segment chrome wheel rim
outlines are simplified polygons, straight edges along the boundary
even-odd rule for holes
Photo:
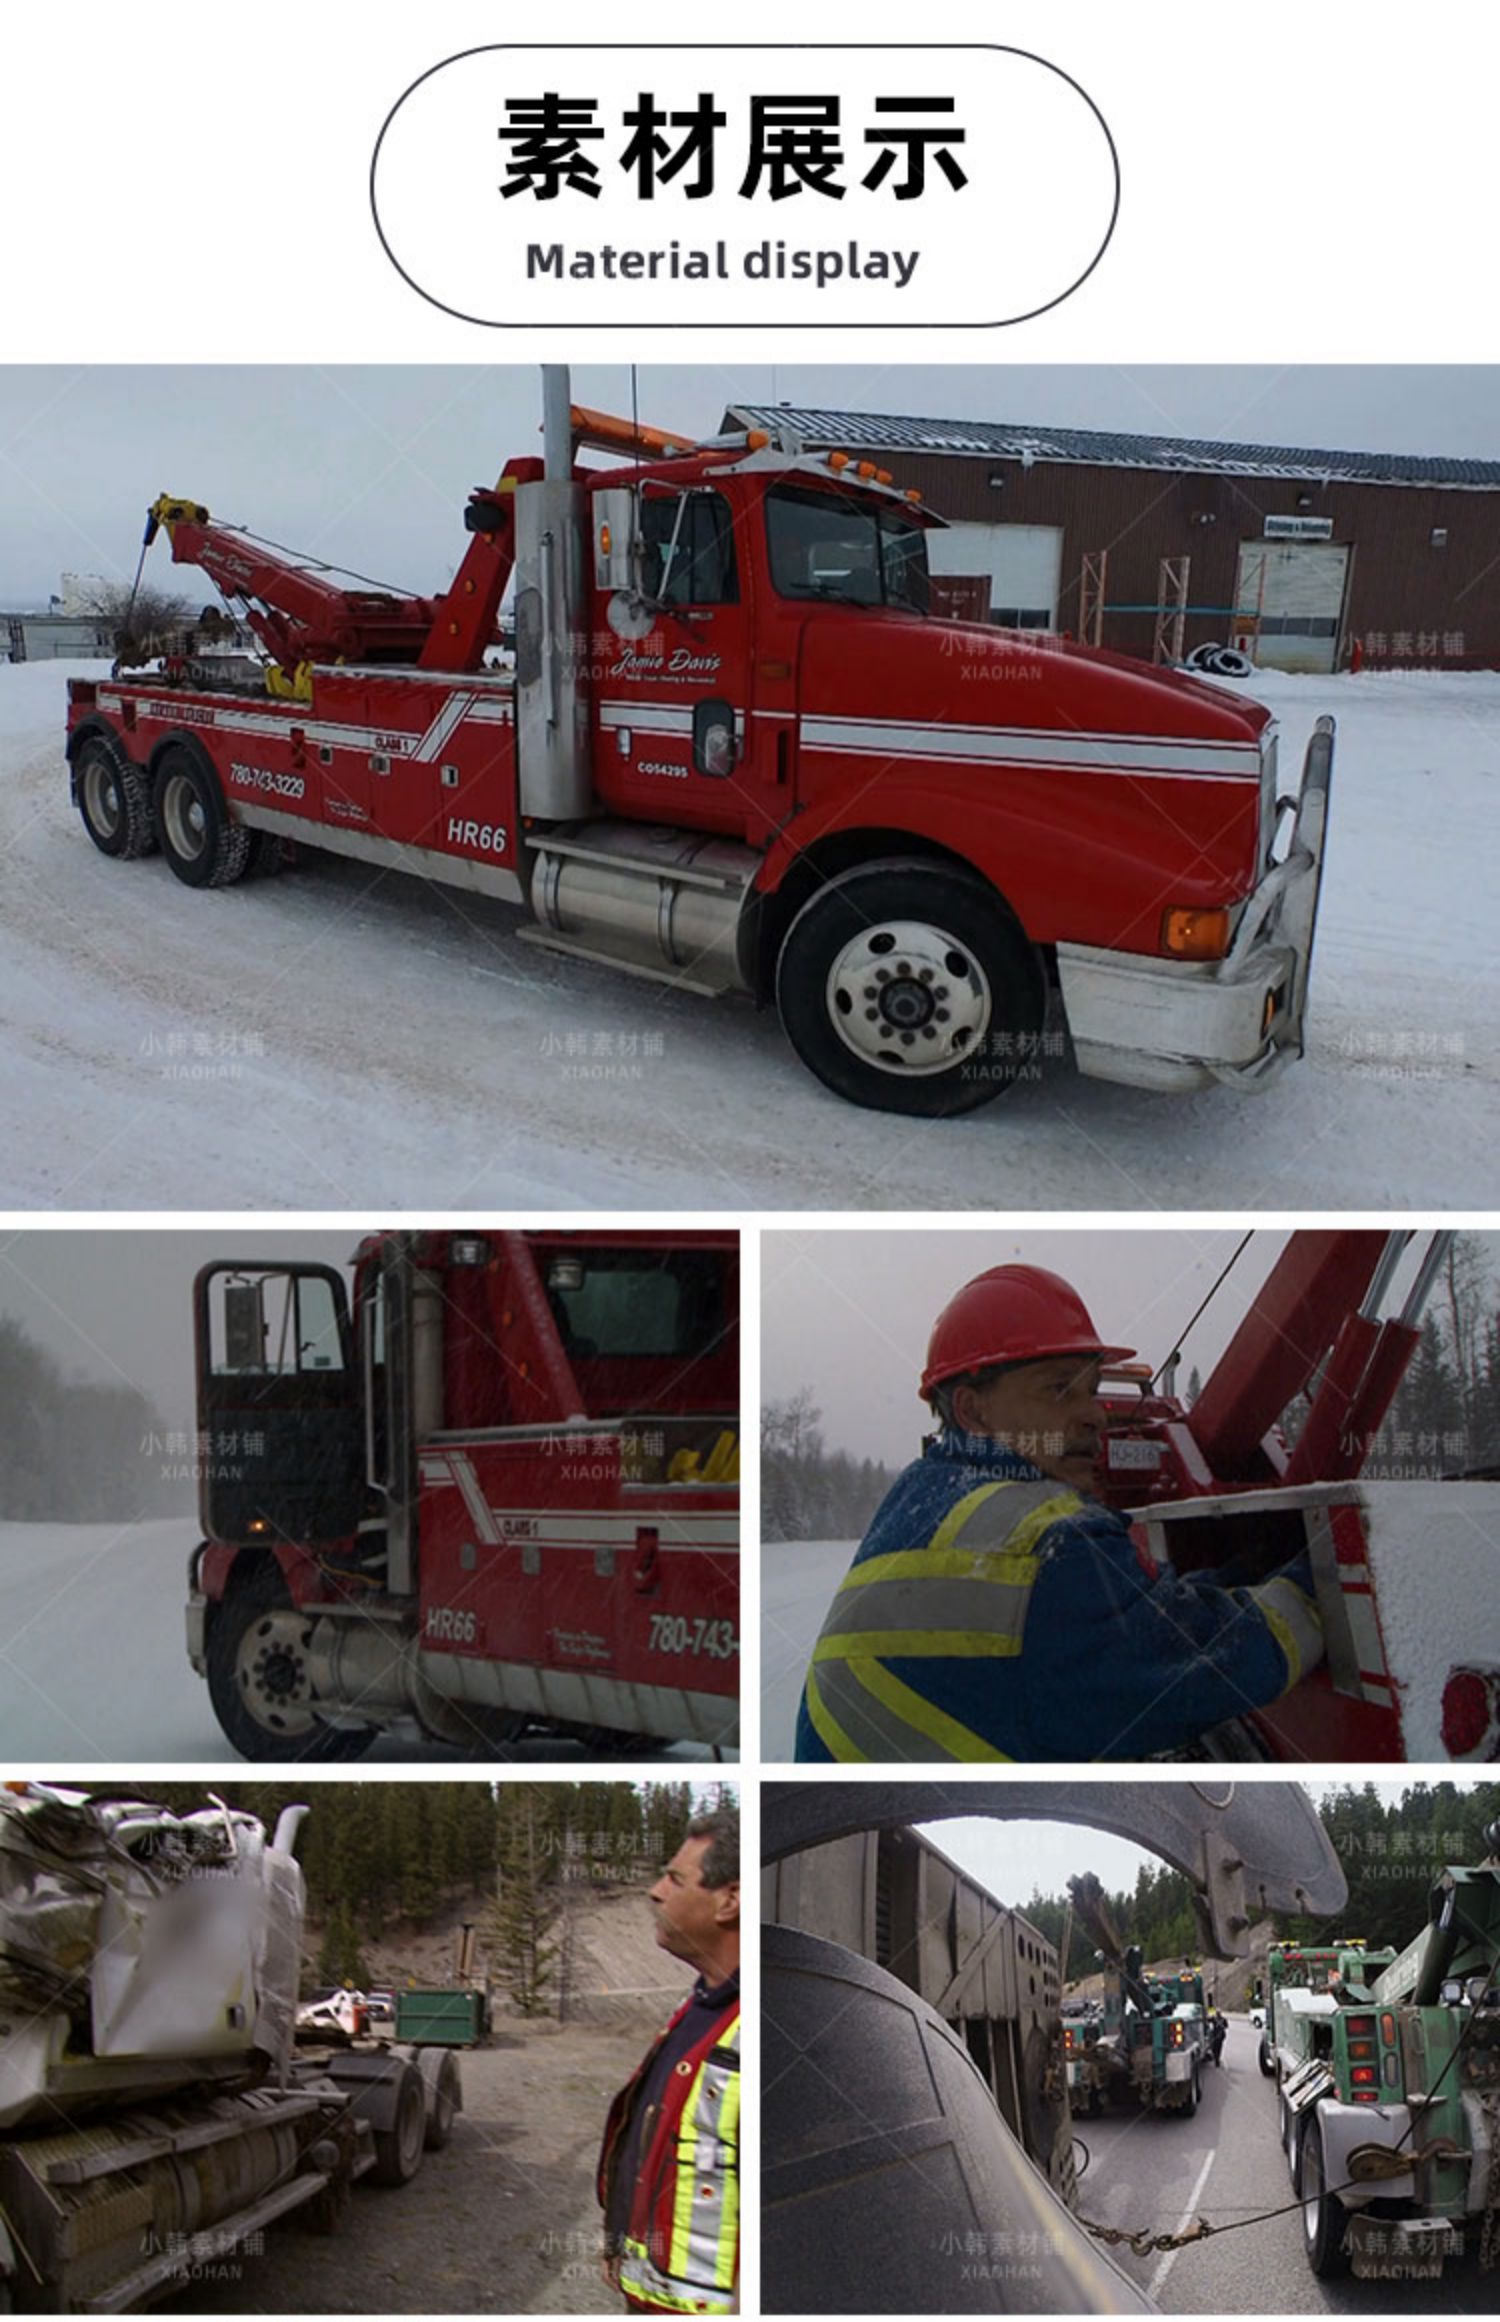
[[[988,981],[973,953],[946,929],[914,919],[875,922],[841,947],[827,972],[826,1001],[829,1018],[844,1045],[865,1065],[894,1077],[927,1077],[950,1070],[961,1058],[980,1052],[991,1021],[992,997]]]
[[[121,822],[121,807],[114,770],[100,759],[94,757],[86,765],[83,776],[85,809],[91,826],[105,836],[112,838],[118,834]]]
[[[175,775],[168,778],[163,798],[163,827],[174,852],[182,859],[195,860],[203,853],[208,837],[207,819],[201,799],[193,783],[184,776]]]
[[[300,1615],[285,1611],[266,1613],[248,1627],[236,1655],[235,1681],[246,1711],[258,1726],[283,1737],[308,1733],[315,1724],[306,1649],[307,1623]]]

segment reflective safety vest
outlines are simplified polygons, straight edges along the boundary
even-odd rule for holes
[[[815,1649],[805,1688],[808,1714],[831,1755],[841,1760],[995,1760],[1004,1754],[884,1665],[890,1659],[1014,1658],[1021,1653],[1031,1594],[1038,1568],[1037,1544],[1054,1523],[1081,1512],[1084,1503],[1074,1490],[1048,1477],[1037,1483],[1001,1479],[972,1488],[947,1511],[926,1547],[869,1557],[854,1564],[834,1598]]]
[[[701,2038],[674,2065],[654,2119],[648,2120],[621,2244],[620,2287],[631,2305],[683,2314],[725,2314],[734,2309],[738,2271],[739,2223],[738,2155],[740,2094],[739,2003],[737,1995]],[[598,2194],[607,2212],[624,2137],[655,2055],[690,2003],[684,2004],[611,2105],[600,2158]]]
[[[808,1670],[797,1742],[798,1758],[862,1762],[989,1761],[1138,1757],[1188,1742],[1214,1724],[1276,1699],[1321,1655],[1321,1626],[1297,1565],[1250,1589],[1155,1572],[1138,1554],[1126,1520],[1000,1448],[941,1438],[895,1485],[829,1609]]]

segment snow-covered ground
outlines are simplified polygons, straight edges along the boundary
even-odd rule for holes
[[[768,1763],[792,1761],[798,1708],[808,1661],[831,1600],[852,1561],[857,1541],[813,1541],[764,1543],[761,1555],[762,1757]]]
[[[1340,722],[1333,814],[1305,1062],[1268,1092],[1162,1097],[1082,1080],[1063,1063],[962,1122],[917,1124],[844,1106],[799,1067],[773,1018],[738,1002],[710,1003],[516,944],[517,911],[398,875],[318,856],[292,874],[203,895],[183,888],[159,859],[119,866],[98,855],[69,806],[62,743],[66,664],[0,667],[0,1202],[39,1207],[560,1208],[1100,1208],[1488,1206],[1500,1133],[1500,923],[1481,864],[1500,807],[1500,673],[1256,678],[1251,688],[1280,715],[1284,768],[1295,769],[1315,717],[1331,710]]]
[[[34,1772],[89,1762],[237,1760],[216,1722],[206,1687],[186,1659],[184,1619],[188,1554],[202,1535],[191,1518],[122,1525],[0,1524],[0,1759]],[[365,1762],[458,1762],[458,1751],[421,1741],[411,1727],[380,1738]],[[585,1762],[580,1744],[529,1740],[516,1754],[527,1759]],[[673,1762],[708,1758],[703,1746],[680,1742],[660,1753]]]

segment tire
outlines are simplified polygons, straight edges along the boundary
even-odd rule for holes
[[[1201,2086],[1196,2061],[1188,2085],[1188,2094],[1186,2103],[1180,2108],[1186,2118],[1192,2118],[1197,2112],[1201,2098]]]
[[[251,860],[253,832],[231,821],[215,774],[205,759],[184,744],[172,744],[162,754],[156,773],[153,797],[155,832],[160,848],[175,876],[194,888],[217,888],[232,884],[243,876]]]
[[[1275,2055],[1267,2039],[1262,2035],[1258,2050],[1258,2063],[1261,2074],[1266,2077],[1275,2077],[1276,2073]]]
[[[427,2136],[427,2110],[424,2079],[418,2065],[413,2061],[402,2066],[397,2089],[394,2119],[390,2128],[374,2130],[375,2164],[372,2172],[376,2182],[386,2186],[400,2186],[410,2182],[420,2168]]]
[[[897,860],[859,866],[826,883],[798,912],[781,946],[776,973],[776,1003],[789,1039],[803,1064],[834,1092],[861,1107],[923,1117],[947,1117],[971,1111],[993,1099],[1037,1053],[1045,1010],[1045,987],[1039,958],[999,894],[971,873],[928,862]]]
[[[207,1676],[211,1702],[222,1729],[236,1752],[251,1762],[346,1762],[363,1756],[375,1740],[375,1728],[338,1728],[317,1717],[308,1704],[303,1635],[306,1625],[294,1614],[289,1593],[275,1563],[262,1562],[248,1578],[231,1581],[224,1599],[211,1611],[206,1647]]]
[[[1342,2205],[1328,2192],[1321,2126],[1315,2111],[1304,2118],[1298,2151],[1295,2187],[1302,2209],[1303,2250],[1312,2273],[1319,2278],[1335,2277],[1347,2271],[1347,2261],[1341,2252],[1347,2222]]]
[[[428,2151],[443,2150],[451,2140],[454,2119],[462,2108],[462,2093],[457,2059],[450,2050],[422,2049],[418,2061],[423,2078],[426,2101],[425,2146]]]
[[[150,788],[143,773],[103,734],[90,734],[80,744],[71,762],[77,806],[86,831],[100,852],[115,860],[137,860],[155,851],[157,842],[153,819]]]

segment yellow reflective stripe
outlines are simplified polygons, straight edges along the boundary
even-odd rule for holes
[[[1252,1598],[1268,1625],[1287,1662],[1289,1672],[1284,1692],[1299,1682],[1308,1667],[1314,1666],[1321,1656],[1322,1628],[1315,1602],[1283,1574],[1251,1590]]]
[[[1079,1495],[1071,1491],[1066,1491],[1043,1502],[1020,1520],[1005,1542],[1006,1554],[1019,1557],[1034,1549],[1037,1542],[1052,1525],[1080,1512],[1082,1505]]]
[[[740,2079],[737,2067],[726,2090],[719,2130],[721,2145],[733,2146],[736,2157],[733,2167],[726,2169],[724,2207],[718,2260],[715,2271],[715,2285],[731,2291],[736,2280],[739,2236],[738,2138],[740,2111]],[[730,2037],[737,2050],[739,2042],[739,2022],[737,2018]]]
[[[815,1648],[814,1662],[884,1656],[888,1658],[962,1658],[1017,1657],[1023,1648],[1020,1635],[991,1631],[878,1630],[865,1632],[835,1633],[821,1636]]]
[[[940,1551],[951,1546],[956,1535],[975,1512],[998,1493],[1010,1487],[1004,1481],[982,1485],[955,1503],[935,1532],[930,1543],[930,1549]]]
[[[697,2111],[704,2084],[704,2071],[700,2064],[678,2122],[673,2211],[667,2271],[678,2280],[691,2279],[690,2243],[697,2170]]]
[[[844,1762],[870,1762],[864,1753],[858,1750],[826,1707],[818,1686],[815,1668],[809,1667],[805,1690],[810,1719],[815,1730],[834,1758]]]
[[[1011,1761],[967,1727],[921,1697],[877,1661],[861,1662],[853,1672],[869,1691],[892,1712],[940,1745],[949,1757],[969,1761]]]
[[[728,2156],[738,2118],[739,2066],[713,2065],[706,2057],[700,2064],[677,2124],[674,2196],[667,2271],[677,2282],[702,2280],[705,2265],[715,2286],[731,2288],[738,2212],[736,2171]],[[706,2233],[699,2222],[699,2204],[708,2188],[719,2212]],[[738,2047],[738,2018],[722,2045]],[[722,2075],[722,2083],[711,2079],[711,2074]]]
[[[1035,1577],[1039,1560],[1029,1553],[1011,1553],[1008,1542],[1005,1549],[968,1551],[931,1549],[894,1552],[853,1565],[841,1584],[838,1594],[885,1580],[957,1578],[1025,1585]]]

